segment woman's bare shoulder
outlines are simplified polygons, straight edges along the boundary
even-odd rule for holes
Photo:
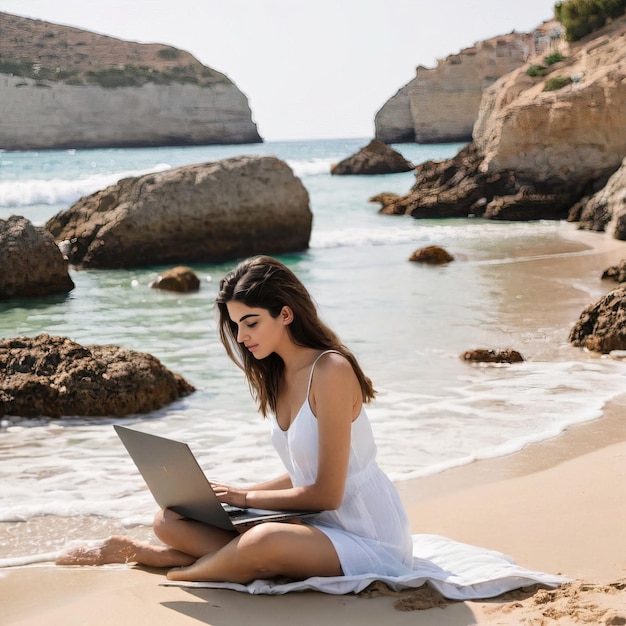
[[[349,378],[357,378],[350,362],[344,355],[338,352],[332,351],[321,355],[315,366],[315,374],[326,380],[332,380],[335,376],[344,381]]]

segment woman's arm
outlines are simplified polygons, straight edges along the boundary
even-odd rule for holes
[[[273,509],[300,510],[332,510],[338,508],[343,500],[349,460],[352,421],[359,415],[362,401],[362,394],[355,374],[349,362],[339,354],[329,353],[316,364],[311,391],[310,403],[318,424],[319,448],[317,479],[313,484],[301,487],[291,487],[275,489],[250,489],[245,496],[245,504],[250,507]]]

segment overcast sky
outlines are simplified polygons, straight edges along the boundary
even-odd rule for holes
[[[225,74],[246,94],[261,136],[266,140],[344,137],[373,138],[375,114],[389,98],[412,79],[418,64],[433,68],[438,60],[485,39],[513,31],[528,32],[553,15],[554,0],[311,0],[304,2],[297,0],[109,0],[97,3],[86,0],[0,0],[0,11],[87,29],[127,40],[164,43],[190,52],[203,63]]]

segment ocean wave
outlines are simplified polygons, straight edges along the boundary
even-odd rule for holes
[[[309,176],[326,175],[330,173],[331,166],[339,159],[325,158],[312,158],[305,160],[287,160],[287,163],[297,177],[302,177]]]
[[[107,174],[98,174],[84,178],[68,180],[59,178],[49,179],[29,179],[0,182],[0,207],[10,208],[43,205],[72,204],[82,197],[93,193],[116,183],[123,178],[141,176],[148,173],[164,171],[172,168],[169,164],[161,163],[147,169],[141,170],[132,170]]]
[[[380,224],[374,227],[370,224],[325,230],[319,229],[313,231],[310,241],[310,248],[333,248],[359,246],[370,246],[404,244],[435,245],[451,245],[457,240],[464,241],[483,239],[487,236],[516,237],[554,232],[559,228],[558,222],[539,225],[532,223],[508,223],[504,229],[502,223],[487,223],[477,220],[466,220],[461,225],[458,221],[449,225],[435,224],[431,221],[412,220],[408,223],[403,220],[399,226],[384,225]],[[555,255],[548,254],[544,255],[531,255],[522,258],[513,256],[489,260],[475,261],[486,264],[498,264],[516,262],[522,260],[536,260],[542,258],[551,258]],[[589,251],[581,251],[580,255],[589,254]]]

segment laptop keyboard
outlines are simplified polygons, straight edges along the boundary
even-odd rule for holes
[[[223,508],[230,517],[236,517],[247,514],[247,510],[230,505],[226,504],[222,504]]]

